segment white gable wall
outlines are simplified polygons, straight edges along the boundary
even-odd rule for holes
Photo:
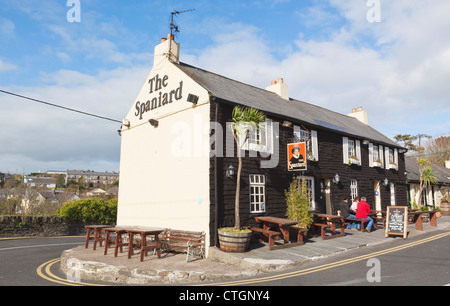
[[[130,127],[122,126],[118,216],[117,225],[122,226],[126,225],[171,228],[186,230],[205,231],[209,243],[209,122],[210,108],[208,92],[188,77],[166,59],[151,71],[124,121]],[[197,105],[186,101],[189,93],[199,96]],[[157,97],[158,107],[152,109],[143,105]],[[157,74],[161,84],[161,89],[150,88],[151,82],[154,86]],[[151,126],[148,119],[158,120],[158,127]],[[178,88],[177,99],[175,101],[175,92]],[[172,91],[172,102],[168,102]]]

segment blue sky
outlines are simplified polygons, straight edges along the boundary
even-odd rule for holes
[[[366,1],[325,0],[297,1],[292,0],[206,1],[126,1],[79,0],[81,22],[69,22],[67,0],[1,0],[0,12],[0,89],[120,120],[126,115],[151,68],[153,48],[169,31],[170,11],[192,9],[196,11],[178,15],[175,20],[180,30],[176,37],[181,46],[180,57],[181,61],[263,88],[269,85],[271,80],[283,76],[291,97],[346,114],[354,107],[362,106],[368,113],[369,124],[390,138],[397,134],[426,134],[436,137],[450,134],[450,38],[448,34],[450,1],[392,0]],[[118,124],[63,111],[5,95],[0,93],[0,172],[24,172],[72,169],[119,170],[120,138],[117,134]],[[380,22],[369,22],[367,14],[378,5]]]

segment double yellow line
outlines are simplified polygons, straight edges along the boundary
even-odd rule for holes
[[[71,281],[66,279],[61,278],[55,275],[51,272],[51,267],[56,263],[60,262],[61,258],[56,258],[44,263],[38,267],[36,271],[39,276],[51,282],[57,283],[65,285],[76,286],[105,286],[103,285],[90,283],[80,282]]]
[[[390,253],[399,251],[408,248],[422,244],[445,237],[450,235],[450,232],[440,234],[427,238],[419,240],[415,242],[408,243],[400,246],[391,248],[376,252],[347,259],[302,270],[271,276],[251,279],[245,280],[225,282],[208,284],[205,286],[233,286],[240,285],[253,284],[272,281],[295,277],[301,276],[337,267],[353,263],[360,261],[365,260]],[[197,286],[204,286],[205,284],[201,284]]]

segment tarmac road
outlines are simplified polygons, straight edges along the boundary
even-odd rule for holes
[[[237,280],[213,283],[210,285],[221,286],[287,286],[425,286],[450,286],[450,231],[434,231],[407,240],[397,239],[389,243],[375,245],[354,250],[350,252],[332,256],[294,268],[274,273],[267,273],[260,276]]]
[[[0,286],[45,286],[62,285],[51,281],[40,276],[37,272],[38,267],[44,263],[60,257],[63,250],[75,247],[84,243],[84,237],[75,236],[71,237],[41,237],[11,238],[0,238]]]

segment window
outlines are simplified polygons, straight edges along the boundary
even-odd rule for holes
[[[251,128],[248,124],[243,123],[242,126],[245,129],[250,129],[249,132],[247,141],[243,144],[242,148],[245,150],[257,151],[272,154],[273,152],[273,123],[271,119],[266,119],[266,121],[259,124],[259,129],[255,128]]]
[[[373,152],[372,161],[375,162],[378,160],[379,160],[379,155],[378,146],[373,146]]]
[[[299,176],[298,178],[300,186],[302,183],[302,179],[305,179],[308,196],[311,211],[316,209],[315,200],[314,182],[314,178],[312,177],[303,177]]]
[[[379,145],[374,145],[376,144],[369,143],[369,167],[383,167],[383,146]]]
[[[386,147],[385,148],[385,162],[386,160],[385,168],[388,169],[394,169],[398,170],[398,151],[397,149],[393,149]]]
[[[249,137],[248,142],[250,149],[254,148],[258,146],[263,146],[261,147],[267,146],[267,132],[265,131],[265,127],[261,127],[258,129],[253,129],[249,131]]]
[[[351,196],[352,202],[357,195],[358,197],[358,189],[357,180],[353,179],[351,179],[350,186],[350,190]]]
[[[302,129],[298,126],[294,126],[294,142],[306,142],[307,159],[313,161],[319,161],[318,146],[318,140],[317,131],[313,130],[310,132],[304,129]]]
[[[360,140],[349,139],[348,137],[343,137],[343,163],[350,165],[354,164],[359,165],[361,165],[361,155]]]
[[[349,158],[353,158],[356,157],[355,144],[355,142],[354,141],[349,139],[348,142],[348,154]]]
[[[249,176],[250,186],[250,213],[260,213],[265,212],[265,175],[253,174]]]

